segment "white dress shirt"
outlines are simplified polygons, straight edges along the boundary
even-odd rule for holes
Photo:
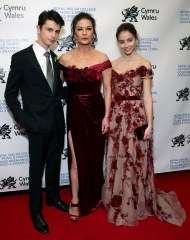
[[[39,65],[40,65],[45,77],[47,77],[47,72],[46,57],[45,58],[44,53],[48,51],[50,52],[49,48],[47,51],[36,42],[34,42],[33,47],[34,52],[39,63]],[[52,67],[53,70],[52,60],[51,56],[50,54],[50,59]]]

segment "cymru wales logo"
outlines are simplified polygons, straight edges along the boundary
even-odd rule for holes
[[[182,100],[183,101],[188,101],[188,97],[190,92],[190,89],[187,87],[183,89],[178,91],[177,92],[176,94],[178,98],[176,101]]]
[[[66,51],[70,51],[70,50],[74,49],[74,43],[73,43],[71,35],[69,35],[69,36],[61,38],[62,39],[58,39],[57,43],[59,46],[59,47],[58,51],[62,51],[63,48],[66,48]]]
[[[186,141],[188,145],[190,142],[190,135],[187,136],[187,138],[184,134],[180,134],[180,135],[173,138],[171,140],[173,144],[171,147],[173,147],[178,146],[176,147],[186,146],[184,145]]]
[[[125,22],[128,20],[130,21],[128,22],[138,22],[137,17],[141,17],[141,20],[157,20],[160,10],[158,9],[151,9],[142,7],[139,11],[137,6],[136,8],[135,4],[134,6],[124,9],[121,12],[124,18],[122,21]]]
[[[0,79],[1,83],[6,83],[5,80],[4,81],[6,71],[4,71],[4,69],[0,67]]]
[[[3,124],[5,125],[0,126],[0,136],[2,136],[2,139],[10,139],[12,138],[8,135],[11,133],[11,127],[10,129],[9,125]]]
[[[17,180],[15,178],[10,176],[10,177],[0,180],[0,190],[4,189],[6,187],[9,189],[17,188],[15,186]]]
[[[128,21],[133,22],[138,22],[136,17],[137,17],[139,12],[138,7],[132,6],[134,7],[124,9],[123,11],[122,9],[122,14],[124,17],[125,18],[121,21],[125,22],[129,17],[130,20]]]
[[[184,50],[182,49],[186,48],[186,50],[190,50],[190,35],[189,37],[185,37],[185,38],[179,40],[181,46],[180,50]]]

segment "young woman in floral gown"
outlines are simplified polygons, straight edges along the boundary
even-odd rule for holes
[[[110,122],[110,129],[108,137],[108,141],[106,161],[106,177],[102,192],[103,203],[108,213],[108,221],[116,225],[122,225],[133,226],[138,224],[138,220],[146,219],[149,215],[154,215],[161,220],[181,226],[185,219],[185,211],[181,206],[174,191],[167,193],[156,188],[154,181],[153,152],[152,141],[152,130],[153,108],[151,92],[151,87],[153,74],[151,67],[151,63],[138,54],[135,49],[138,40],[138,36],[134,25],[129,23],[123,23],[117,28],[116,37],[122,54],[119,58],[112,62],[112,98]]]

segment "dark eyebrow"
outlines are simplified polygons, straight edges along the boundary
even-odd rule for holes
[[[46,29],[50,30],[54,30],[50,27],[46,27]]]
[[[49,27],[48,27],[45,29],[53,31],[53,28]],[[60,29],[56,30],[54,31],[56,32],[60,32]]]
[[[89,25],[91,26],[86,26],[85,28],[90,28],[88,27],[92,28],[94,26]],[[77,26],[77,28],[84,28],[82,26]]]

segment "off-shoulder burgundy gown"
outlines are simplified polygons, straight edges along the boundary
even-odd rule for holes
[[[79,188],[79,199],[81,215],[85,215],[93,211],[99,206],[101,199],[101,190],[103,182],[103,165],[104,153],[105,137],[101,132],[102,121],[105,113],[105,103],[101,92],[102,72],[106,69],[111,67],[111,63],[108,59],[107,61],[88,67],[80,69],[74,66],[68,67],[61,65],[61,69],[63,70],[64,78],[67,83],[70,96],[69,96],[67,108],[67,121],[68,131],[71,131],[72,138],[75,152],[78,170]]]

